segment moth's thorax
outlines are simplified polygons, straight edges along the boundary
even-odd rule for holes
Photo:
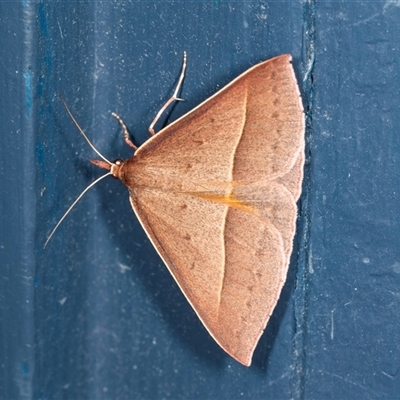
[[[224,195],[230,192],[230,186],[220,183],[216,186],[215,182],[206,180],[200,177],[189,179],[182,173],[182,169],[178,164],[175,168],[170,165],[158,165],[135,156],[114,167],[116,175],[112,174],[119,179],[127,186],[130,191],[137,189],[162,190],[160,191],[195,193],[196,192],[219,193]]]
[[[167,187],[173,184],[163,171],[156,167],[142,160],[138,157],[133,156],[133,157],[121,163],[121,165],[115,167],[116,175],[114,175],[118,178],[130,189],[142,187],[165,189]]]

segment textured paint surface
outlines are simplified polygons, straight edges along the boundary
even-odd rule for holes
[[[220,399],[396,399],[400,390],[398,367],[400,363],[400,272],[400,213],[399,67],[400,8],[397,1],[354,2],[298,1],[128,1],[0,2],[0,60],[1,104],[0,167],[0,343],[0,394],[6,399]],[[49,230],[80,191],[102,172],[87,164],[93,153],[79,136],[56,94],[63,94],[79,122],[105,156],[127,158],[131,155],[111,114],[113,110],[124,117],[137,145],[148,139],[148,125],[173,88],[183,50],[190,56],[183,91],[185,100],[174,108],[168,120],[173,122],[257,62],[284,53],[291,53],[307,116],[306,167],[292,261],[280,299],[254,353],[252,367],[247,369],[222,352],[201,324],[143,232],[118,181],[108,178],[80,203],[44,253],[41,248]],[[26,71],[32,70],[32,112],[26,117]]]

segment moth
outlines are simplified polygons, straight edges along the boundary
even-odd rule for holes
[[[102,160],[91,160],[96,165],[109,171],[86,189],[76,201],[91,187],[106,176],[111,175],[121,180],[127,187],[131,205],[144,230],[185,296],[208,331],[218,344],[237,361],[247,366],[251,364],[252,355],[277,302],[286,278],[295,232],[297,213],[296,202],[301,194],[304,160],[304,135],[305,125],[303,107],[290,56],[282,55],[255,65],[201,104],[157,133],[153,130],[159,117],[172,102],[179,100],[178,95],[184,76],[186,65],[186,53],[176,91],[158,113],[149,129],[152,136],[138,148],[131,141],[125,123],[117,114],[113,114],[122,126],[126,142],[135,152],[129,160],[110,162],[95,149],[72,115],[64,101],[67,111],[84,137]],[[48,240],[73,206],[75,201],[50,235]]]

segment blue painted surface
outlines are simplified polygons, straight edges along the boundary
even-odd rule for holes
[[[163,399],[238,399],[356,399],[399,398],[400,291],[399,200],[400,175],[397,168],[400,155],[399,70],[400,8],[395,1],[382,2],[233,2],[227,1],[177,2],[0,2],[0,15],[7,16],[0,25],[1,110],[0,161],[1,182],[0,211],[0,399]],[[188,69],[182,94],[186,101],[175,106],[168,120],[181,116],[253,64],[281,53],[291,53],[307,113],[307,164],[296,240],[288,280],[276,309],[257,348],[251,368],[242,367],[223,353],[203,328],[139,226],[129,204],[126,189],[111,177],[95,188],[79,203],[44,251],[41,247],[54,224],[85,186],[102,173],[87,161],[94,156],[64,111],[57,92],[63,96],[80,124],[104,155],[112,159],[131,155],[110,112],[120,113],[139,145],[147,139],[147,126],[171,92],[178,75],[184,49],[188,54]]]

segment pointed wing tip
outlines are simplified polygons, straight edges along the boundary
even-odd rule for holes
[[[235,360],[241,364],[246,367],[250,367],[251,366],[252,358],[252,354],[248,355],[244,356],[246,357],[240,356],[242,357],[235,356],[231,354],[231,355]]]
[[[242,362],[242,364],[246,367],[250,367],[251,366],[251,362],[252,360],[251,359],[245,362]]]
[[[291,54],[287,54],[289,53],[285,54],[282,54],[275,57],[271,59],[267,60],[268,61],[273,60],[277,60],[286,62],[291,63],[293,59]]]
[[[246,367],[250,367],[252,362],[252,359],[255,348],[255,346],[251,349],[240,349],[240,348],[235,352],[226,348],[221,346],[223,350],[227,353],[236,361]]]

